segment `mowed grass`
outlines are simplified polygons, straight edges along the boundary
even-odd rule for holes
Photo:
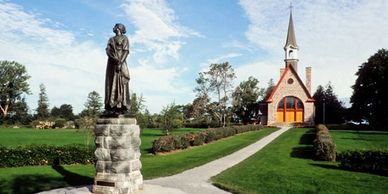
[[[80,144],[84,145],[88,143],[94,144],[94,137],[91,136],[90,131],[89,134],[86,130],[66,129],[45,129],[43,130],[27,128],[0,128],[0,145],[10,147],[14,147],[22,145],[29,145],[34,144],[41,145],[39,144],[57,145]]]
[[[236,193],[252,194],[259,193],[387,193],[388,189],[388,177],[365,173],[346,171],[338,168],[336,163],[315,161],[311,159],[312,149],[311,143],[315,133],[309,129],[291,129],[269,144],[262,150],[241,163],[212,178],[212,181],[218,186]],[[338,139],[348,137],[353,138],[353,134],[340,131],[333,132],[339,150],[351,148],[370,148],[374,141],[368,141],[368,143],[359,143],[357,138],[353,139],[352,142],[343,143]],[[376,133],[376,137],[368,136],[370,138],[375,139],[379,142],[380,134]],[[374,145],[377,147],[386,145],[380,142]]]
[[[141,150],[142,154],[141,159],[143,167],[141,171],[145,179],[148,179],[175,174],[200,165],[229,154],[256,141],[278,129],[271,128],[267,128],[259,131],[249,132],[221,140],[202,146],[188,149],[165,155],[152,155],[147,152],[152,147],[152,141],[162,135],[161,130],[149,129],[143,130],[141,135],[142,143]],[[19,167],[17,168],[0,168],[0,193],[29,193],[61,187],[88,184],[92,184],[93,178],[95,174],[95,169],[93,165],[66,165],[59,169],[48,166]],[[176,134],[196,131],[199,129],[180,129],[174,132]]]
[[[347,150],[368,149],[366,150],[373,149],[373,150],[380,149],[388,149],[388,132],[386,131],[365,131],[345,130],[330,130],[330,134],[331,134],[336,144],[337,151],[339,152]]]

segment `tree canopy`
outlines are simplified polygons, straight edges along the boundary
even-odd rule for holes
[[[233,85],[231,84],[236,76],[235,75],[234,70],[231,65],[227,62],[224,63],[211,64],[208,71],[199,73],[199,78],[196,79],[197,85],[195,89],[197,92],[197,96],[203,98],[201,99],[206,99],[212,96],[216,97],[217,101],[210,103],[207,107],[208,112],[218,119],[218,123],[219,121],[220,126],[225,126],[226,122],[227,112],[227,108]]]
[[[94,91],[93,91],[88,94],[87,100],[84,105],[85,107],[85,109],[79,114],[82,116],[94,117],[98,117],[101,114],[103,106],[102,99],[98,92]]]
[[[58,108],[54,106],[51,110],[51,116],[56,117],[65,118],[63,119],[69,120],[73,120],[74,118],[73,107],[69,104],[63,104]]]
[[[6,117],[11,106],[18,101],[22,100],[22,94],[30,94],[29,85],[27,81],[30,77],[27,73],[25,66],[19,63],[12,61],[0,61],[0,105],[1,115],[4,119]]]
[[[352,108],[351,108],[354,119],[359,121],[363,120],[367,120],[373,127],[379,128],[384,126],[388,121],[388,89],[388,50],[384,49],[380,49],[380,50],[368,59],[368,61],[362,64],[356,74],[357,78],[354,85],[352,86],[353,90],[353,93],[351,97]]]
[[[259,81],[255,78],[251,76],[245,81],[243,81],[237,86],[232,95],[233,99],[232,106],[233,112],[241,119],[245,122],[246,121],[248,121],[255,112],[256,106],[257,108],[257,103],[260,96],[262,97],[264,93],[264,89],[260,89],[258,85]]]
[[[317,124],[321,123],[322,124],[339,124],[344,122],[345,114],[345,109],[342,104],[338,99],[336,94],[334,92],[333,87],[330,82],[324,87],[320,85],[318,86],[316,91],[313,96],[313,97],[315,101],[315,123]]]

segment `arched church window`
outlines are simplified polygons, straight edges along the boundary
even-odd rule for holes
[[[295,107],[295,98],[291,96],[287,96],[289,97],[286,97],[286,103],[287,103],[286,107],[287,109],[291,109]]]
[[[283,99],[279,101],[277,108],[280,109],[295,110],[299,109],[303,109],[304,107],[303,103],[299,98],[292,96],[287,96],[283,98]]]

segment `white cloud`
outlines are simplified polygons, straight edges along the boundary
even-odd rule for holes
[[[26,97],[32,109],[36,107],[40,83],[45,84],[51,106],[59,106],[65,103],[73,105],[75,112],[78,112],[84,108],[83,105],[86,100],[87,94],[93,90],[97,90],[102,95],[103,90],[105,65],[106,58],[103,50],[93,42],[89,41],[85,41],[77,42],[74,33],[56,28],[59,24],[46,18],[41,18],[37,14],[25,11],[21,6],[11,3],[0,3],[0,38],[0,51],[1,55],[0,60],[15,60],[25,65],[29,74],[31,75],[30,84],[33,95]]]
[[[191,87],[186,84],[181,76],[183,72],[187,71],[187,67],[173,64],[180,59],[180,49],[185,45],[184,38],[195,37],[202,37],[201,34],[189,28],[179,24],[178,19],[175,14],[174,10],[170,8],[166,1],[162,0],[152,0],[148,1],[134,0],[127,0],[122,6],[124,12],[136,29],[133,35],[129,35],[130,41],[134,50],[140,54],[134,58],[134,65],[130,67],[132,74],[131,86],[135,92],[143,93],[146,101],[145,103],[151,112],[159,112],[162,107],[174,101],[177,103],[185,103],[184,101],[189,99],[193,96]]]
[[[199,33],[184,26],[179,24],[175,15],[174,10],[170,8],[164,0],[151,0],[147,1],[137,0],[127,0],[122,6],[129,19],[136,28],[135,34],[130,38],[132,43],[136,44],[140,44],[153,52],[153,60],[149,62],[161,64],[167,62],[170,58],[177,59],[179,58],[179,51],[184,43],[178,39],[193,36],[201,36]]]
[[[360,65],[379,49],[388,46],[388,41],[387,37],[388,31],[388,27],[387,23],[388,17],[388,1],[378,1],[309,1],[294,2],[293,16],[297,42],[300,48],[299,55],[300,59],[299,66],[299,72],[303,75],[303,66],[313,66],[313,82],[315,86],[319,84],[326,85],[330,80],[335,88],[335,92],[341,97],[350,97],[352,91],[350,87],[354,83],[355,77],[354,75]],[[246,34],[247,39],[270,54],[269,59],[261,59],[260,63],[266,64],[270,63],[277,69],[283,66],[283,47],[285,42],[288,24],[288,18],[289,12],[287,8],[288,1],[269,1],[241,0],[240,4],[245,11],[250,23],[248,30]],[[269,73],[261,71],[261,66],[256,66],[258,77],[264,76]],[[277,79],[277,72],[272,76]]]
[[[217,56],[217,57],[206,60],[206,62],[202,63],[201,66],[203,67],[202,71],[207,71],[206,69],[208,68],[210,64],[219,63],[227,62],[228,59],[230,59],[242,56],[242,54],[240,53],[230,52],[232,53],[227,53],[220,56]]]

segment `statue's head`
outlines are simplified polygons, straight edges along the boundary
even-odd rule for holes
[[[124,25],[120,23],[119,23],[115,24],[115,25],[113,29],[113,32],[117,34],[118,33],[118,29],[122,34],[124,34],[126,33],[126,29]]]

